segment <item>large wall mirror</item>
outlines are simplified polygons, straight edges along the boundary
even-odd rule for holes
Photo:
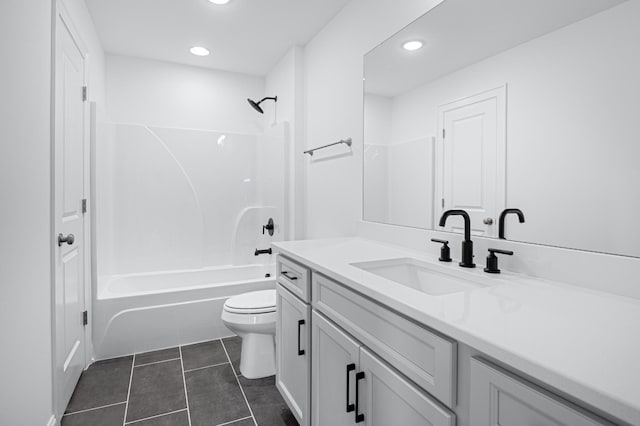
[[[440,215],[447,209],[462,208],[471,214],[473,234],[498,238],[498,216],[504,208],[519,208],[525,215],[526,223],[519,223],[516,215],[507,216],[505,234],[509,240],[640,257],[640,0],[446,0],[371,51],[364,57],[364,117],[363,220],[413,227],[459,232],[463,221],[449,220],[447,229],[437,226]]]

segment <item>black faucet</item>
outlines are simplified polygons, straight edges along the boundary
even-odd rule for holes
[[[465,231],[464,232],[464,240],[462,243],[462,253],[461,262],[458,264],[462,267],[474,268],[476,266],[473,262],[473,243],[471,240],[471,226],[469,214],[463,210],[447,210],[442,215],[439,222],[439,226],[444,227],[447,219],[449,216],[458,215],[462,216],[464,220]]]
[[[524,223],[525,219],[524,215],[520,209],[514,208],[507,208],[500,213],[499,220],[499,239],[506,239],[504,235],[505,221],[505,216],[508,214],[513,213],[518,215],[519,221],[520,223]]]
[[[271,255],[272,254],[272,250],[271,248],[262,250],[258,250],[256,247],[254,254],[256,256],[258,256],[262,254],[267,254]]]

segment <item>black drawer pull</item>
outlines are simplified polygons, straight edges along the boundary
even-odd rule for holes
[[[358,382],[366,377],[364,372],[358,372],[357,374],[356,372],[355,383],[356,394],[355,397],[355,423],[358,423],[363,422],[365,417],[364,414],[359,413],[359,389]]]
[[[302,356],[305,354],[305,350],[304,349],[300,349],[301,337],[301,326],[305,324],[305,320],[304,319],[298,321],[298,356]]]
[[[351,412],[355,410],[355,408],[354,404],[350,404],[350,372],[355,370],[357,366],[353,363],[346,365],[346,411],[347,413]]]
[[[282,271],[282,275],[290,280],[292,280],[293,281],[298,279],[298,277],[289,275],[289,271]]]

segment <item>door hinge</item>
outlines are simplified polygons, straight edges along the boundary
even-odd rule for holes
[[[88,310],[87,312],[86,310],[82,312],[82,322],[83,326],[89,325],[88,324]]]
[[[82,204],[81,206],[82,212],[84,215],[87,211],[87,199],[82,199]]]
[[[87,101],[88,97],[88,92],[87,94],[88,89],[87,86],[83,86],[82,89],[82,101]]]
[[[441,207],[444,208],[445,206],[445,200],[443,197],[441,200]]]
[[[445,139],[445,130],[443,127],[442,132],[442,138]]]

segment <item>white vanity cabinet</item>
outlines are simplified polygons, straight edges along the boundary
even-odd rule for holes
[[[520,377],[520,373],[495,360],[463,343],[459,343],[435,330],[387,307],[373,298],[298,262],[279,256],[277,293],[278,313],[276,345],[276,384],[287,403],[302,426],[343,426],[360,424],[370,426],[498,426],[592,426],[630,423],[612,423],[600,417],[613,418],[601,411],[577,406],[578,401],[566,395],[562,396]]]
[[[417,324],[351,290],[329,278],[314,272],[312,276],[313,309],[319,311],[360,341],[365,346],[450,408],[455,407],[456,387],[456,371],[457,347],[456,342]]]
[[[355,424],[383,426],[393,425],[404,426],[452,426],[456,423],[454,414],[437,402],[425,392],[406,379],[360,343],[315,310],[312,315],[312,425],[346,426]]]
[[[490,426],[494,425],[509,426],[567,425],[586,426],[613,425],[578,407],[539,387],[529,383],[509,372],[482,359],[471,358],[471,371],[470,426]]]
[[[312,311],[312,318],[312,425],[325,425],[342,426],[353,425],[355,420],[355,389],[354,382],[356,373],[359,369],[359,354],[360,344],[316,311]]]
[[[310,426],[310,382],[311,360],[311,308],[307,301],[299,297],[308,297],[308,286],[310,281],[308,269],[301,266],[279,256],[277,267],[276,303],[277,307],[276,334],[276,386],[301,426]]]

